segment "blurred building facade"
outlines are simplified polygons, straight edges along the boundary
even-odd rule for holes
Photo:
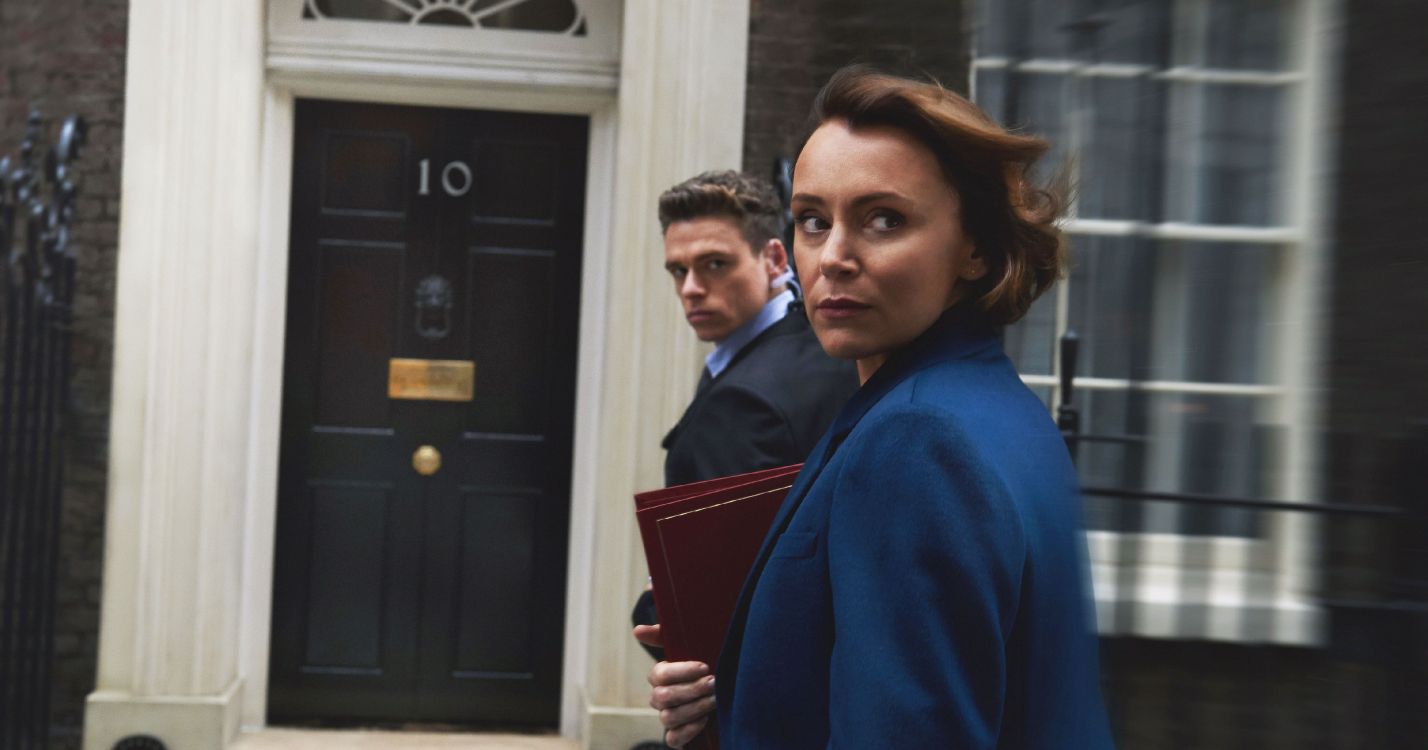
[[[109,748],[126,735],[153,733],[172,747],[223,747],[240,732],[283,721],[483,723],[544,725],[596,748],[622,748],[657,734],[643,683],[647,661],[628,635],[627,608],[646,576],[627,498],[659,482],[659,439],[692,392],[702,354],[667,293],[652,207],[661,189],[701,169],[736,167],[761,175],[795,147],[811,97],[834,69],[857,59],[927,73],[972,96],[996,119],[1046,135],[1076,188],[1067,229],[1075,261],[1069,278],[1008,335],[1008,350],[1051,409],[1062,401],[1058,338],[1069,329],[1081,337],[1076,399],[1085,432],[1113,439],[1078,444],[1084,483],[1103,490],[1393,507],[1415,490],[1392,455],[1428,416],[1428,267],[1414,225],[1421,202],[1428,65],[1418,37],[1428,12],[1411,2],[1148,0],[863,3],[850,0],[573,0],[444,4],[419,0],[260,0],[215,4],[0,0],[0,144],[16,144],[28,107],[89,118],[93,145],[83,159],[72,433],[63,529],[53,705],[55,747]],[[1425,644],[1389,631],[1406,620],[1335,610],[1331,602],[1420,602],[1400,584],[1416,553],[1372,517],[1281,513],[1119,497],[1088,496],[1091,553],[1110,700],[1124,747],[1384,747],[1417,699]],[[392,358],[475,361],[472,402],[388,400]],[[448,464],[423,480],[411,460],[421,445],[435,446]]]
[[[1080,337],[1076,401],[1087,438],[1076,446],[1087,503],[1090,549],[1111,705],[1126,747],[1368,747],[1412,745],[1423,732],[1413,706],[1423,700],[1423,486],[1410,469],[1423,458],[1424,419],[1422,334],[1386,322],[1422,315],[1428,300],[1398,283],[1417,274],[1408,226],[1386,231],[1403,186],[1387,164],[1422,164],[1425,154],[1402,124],[1423,115],[1408,91],[1424,79],[1424,56],[1395,30],[1423,14],[1408,4],[1299,2],[1012,2],[979,3],[974,31],[973,95],[995,117],[1046,135],[1074,193],[1066,226],[1074,263],[1068,279],[1008,335],[1008,348],[1028,382],[1059,404],[1063,370],[1055,343],[1069,329]],[[1301,512],[1286,512],[1271,502],[1300,503]]]

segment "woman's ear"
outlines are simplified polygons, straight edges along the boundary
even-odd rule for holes
[[[961,266],[958,272],[959,278],[966,281],[975,281],[985,276],[988,271],[988,265],[985,258],[974,245],[970,245],[970,250],[965,261]]]

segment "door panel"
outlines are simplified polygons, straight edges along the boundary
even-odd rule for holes
[[[394,243],[344,243],[320,241],[316,261],[318,266],[315,292],[320,316],[316,326],[318,363],[317,424],[332,427],[390,428],[390,403],[385,399],[370,398],[370,394],[386,392],[386,353],[395,350],[404,276],[405,245]],[[353,305],[351,300],[363,300],[361,305]]]
[[[471,249],[468,270],[473,299],[481,301],[482,310],[473,314],[471,324],[471,349],[480,352],[509,352],[503,367],[481,371],[478,361],[478,377],[486,385],[467,411],[467,430],[475,432],[540,435],[548,421],[548,405],[540,396],[549,390],[544,380],[551,371],[547,350],[524,346],[525,342],[550,340],[552,291],[546,280],[550,278],[558,260],[552,251],[486,247]]]
[[[587,123],[584,118],[308,101],[297,112],[269,711],[271,720],[398,721],[554,725],[558,718]],[[397,358],[474,361],[474,394],[470,402],[389,399],[388,361]],[[422,445],[439,450],[442,466],[428,477],[413,470],[412,455]]]
[[[534,536],[537,506],[534,496],[508,495],[470,492],[463,494],[461,509],[459,568],[456,589],[459,601],[455,629],[455,651],[452,666],[454,672],[474,678],[484,673],[492,677],[528,679],[535,671],[529,634],[533,611],[523,594],[535,583],[534,558],[532,546],[519,542]],[[506,571],[501,577],[485,575],[488,570]],[[497,603],[511,603],[503,609],[497,610]]]
[[[325,133],[322,166],[323,170],[321,212],[330,216],[363,216],[402,219],[408,208],[409,184],[406,179],[412,142],[403,133],[332,130]]]
[[[382,580],[386,516],[389,509],[390,491],[379,485],[344,485],[312,486],[312,555],[309,570],[309,592],[305,665],[347,670],[377,670],[381,664],[381,587],[367,584]]]

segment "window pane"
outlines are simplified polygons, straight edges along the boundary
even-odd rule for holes
[[[1157,260],[1153,245],[1137,238],[1076,236],[1071,239],[1071,268],[1069,280],[1069,326],[1081,338],[1076,375],[1122,379],[1151,379],[1152,299]]]
[[[975,103],[988,115],[1006,127],[1045,138],[1051,149],[1038,161],[1033,179],[1044,184],[1064,168],[1073,145],[1070,141],[1071,91],[1070,78],[1063,73],[1023,72],[1009,73],[1005,68],[983,68],[975,71],[973,95]]]
[[[1085,485],[1101,487],[1138,487],[1142,483],[1128,458],[1136,457],[1138,449],[1127,444],[1114,442],[1087,441],[1078,445],[1076,456],[1078,471]],[[1132,424],[1127,411],[1130,405],[1126,390],[1092,390],[1081,388],[1075,390],[1073,400],[1081,418],[1081,435],[1115,437],[1139,434],[1143,431]]]
[[[1090,17],[1099,21],[1098,30],[1090,33],[1091,37],[1082,39],[1081,43],[1089,48],[1089,57],[1083,54],[1077,58],[1100,62],[1143,64],[1158,67],[1166,65],[1170,47],[1168,42],[1169,26],[1173,3],[1169,0],[1091,0],[1089,11],[1082,14],[1082,18]]]
[[[412,15],[383,0],[316,0],[310,5],[325,17],[360,20],[396,21],[407,22]],[[304,18],[314,17],[309,4],[305,4]]]
[[[1006,111],[1005,99],[1007,74],[1004,68],[982,68],[974,70],[972,94],[973,100],[981,109],[998,122],[1002,122]]]
[[[1283,86],[1190,83],[1178,82],[1171,86],[1174,96],[1166,150],[1169,169],[1167,188],[1167,217],[1173,221],[1236,225],[1273,226],[1281,224],[1286,191],[1282,133],[1286,131],[1285,108],[1288,97]]]
[[[1156,221],[1162,204],[1160,185],[1163,179],[1163,141],[1164,83],[1147,77],[1125,78],[1096,77],[1081,89],[1088,92],[1091,115],[1091,133],[1077,164],[1076,196],[1078,217]]]
[[[1071,92],[1067,76],[1057,73],[1018,73],[1008,76],[1008,88],[1003,98],[1003,112],[988,112],[1000,121],[1012,127],[1020,127],[1049,141],[1050,149],[1037,163],[1032,179],[1039,183],[1047,183],[1065,165],[1072,147],[1070,127],[1071,102],[1069,96]],[[1006,99],[1014,96],[1018,104],[1015,110],[1008,109]]]
[[[1077,403],[1083,410],[1083,434],[1145,437],[1142,443],[1083,442],[1078,451],[1078,468],[1085,486],[1228,496],[1273,497],[1279,477],[1275,460],[1284,428],[1268,422],[1269,402],[1261,397],[1133,392],[1113,391],[1078,392]],[[1259,522],[1256,512],[1165,501],[1146,501],[1087,496],[1086,503],[1090,528],[1190,534],[1256,536]]]
[[[1034,166],[1030,179],[1036,184],[1047,185],[1059,177],[1068,166],[1068,159],[1073,145],[1070,140],[1070,79],[1062,73],[1010,73],[1002,68],[976,70],[974,94],[975,103],[988,115],[1008,128],[1047,139],[1050,149]]]
[[[482,17],[480,23],[483,28],[512,29],[549,32],[572,32],[576,36],[585,36],[585,29],[579,8],[574,0],[528,0],[513,6],[507,6],[498,12]],[[504,4],[499,0],[479,0],[472,9],[478,13]]]
[[[1257,244],[1191,243],[1168,244],[1164,252],[1167,273],[1160,283],[1184,290],[1177,309],[1157,312],[1168,319],[1158,338],[1157,369],[1170,379],[1217,383],[1264,383],[1276,380],[1272,371],[1273,318],[1277,292],[1276,265],[1281,254],[1278,247]]]
[[[1004,2],[1000,0],[977,0],[973,29],[975,56],[980,57],[1002,57],[1008,55],[1008,32],[1010,25],[1008,20],[1009,12],[1014,11],[1015,3]]]
[[[1069,35],[1063,28],[1072,18],[1073,4],[1060,0],[1020,0],[1016,2],[1001,0],[978,0],[977,15],[978,20],[976,49],[978,56],[1004,56],[1016,59],[1067,59],[1070,55]]]
[[[1053,411],[1055,406],[1052,402],[1052,388],[1049,386],[1031,386],[1030,389],[1047,407],[1049,411]]]
[[[1204,65],[1211,68],[1272,70],[1281,70],[1288,67],[1288,21],[1294,18],[1293,3],[1289,0],[1205,0],[1207,7],[1207,32]]]
[[[1004,337],[1005,351],[1021,374],[1049,375],[1053,373],[1055,340],[1057,336],[1055,315],[1057,289],[1053,287],[1035,301],[1026,316],[1006,329]]]
[[[1123,379],[1255,384],[1273,382],[1273,335],[1278,290],[1277,265],[1282,254],[1276,245],[1185,242],[1153,242],[1136,237],[1073,237],[1068,324],[1081,338],[1078,375]]]
[[[1168,49],[1166,41],[1171,5],[1170,0],[1083,0],[1076,2],[1061,0],[1023,0],[1016,2],[1001,0],[978,0],[976,20],[976,54],[980,57],[1030,58],[1163,65]]]
[[[506,0],[474,0],[468,3],[442,2],[399,2],[392,0],[312,0],[304,5],[303,18],[327,18],[400,22],[421,25],[515,29],[531,31],[569,32],[582,37],[585,32],[579,9],[573,0],[520,0],[513,4]]]
[[[1068,27],[1075,22],[1084,20],[1087,14],[1078,7],[1079,3],[1062,0],[1026,0],[1020,4],[1024,9],[1022,17],[1011,16],[1012,25],[1009,45],[1016,50],[1018,30],[1022,37],[1026,56],[1031,58],[1050,59],[1077,59],[1086,42]]]

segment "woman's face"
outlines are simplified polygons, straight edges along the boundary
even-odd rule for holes
[[[900,130],[887,127],[849,128],[844,120],[830,120],[817,129],[806,144],[794,169],[792,208],[795,224],[794,250],[812,326],[824,349],[833,357],[857,359],[860,376],[866,381],[891,352],[911,342],[961,297],[965,282],[982,277],[988,269],[969,238],[963,234],[958,193],[944,178],[933,152]]]

